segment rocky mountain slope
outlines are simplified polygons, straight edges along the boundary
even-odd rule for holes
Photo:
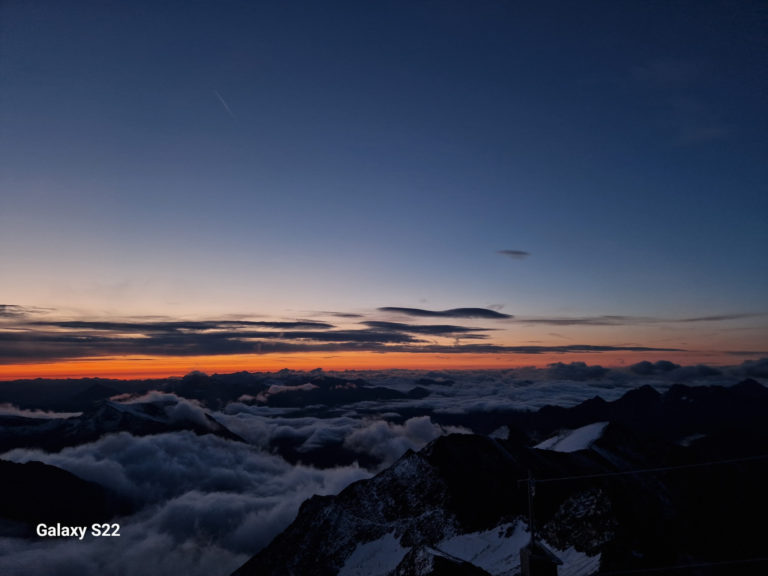
[[[730,388],[674,386],[663,394],[649,387],[635,389],[613,403],[596,398],[569,409],[551,408],[509,416],[510,435],[504,439],[478,435],[452,435],[439,438],[417,453],[409,452],[388,469],[369,480],[356,482],[336,496],[314,497],[303,504],[294,523],[242,567],[234,575],[341,575],[422,576],[428,574],[483,574],[510,575],[519,573],[519,548],[527,542],[527,474],[536,476],[535,515],[540,537],[564,560],[560,575],[592,574],[597,571],[636,570],[697,564],[697,574],[730,574],[736,561],[740,574],[764,574],[764,539],[750,522],[763,522],[768,513],[765,487],[768,483],[768,389],[750,379]],[[532,447],[549,435],[582,440],[565,452]],[[586,434],[582,427],[604,422]]]

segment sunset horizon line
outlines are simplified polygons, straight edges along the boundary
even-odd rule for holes
[[[371,361],[371,355],[359,355],[353,358],[315,358],[304,355],[291,360],[284,358],[259,363],[250,356],[229,357],[228,361],[215,357],[202,357],[190,362],[190,358],[93,358],[62,362],[0,365],[0,382],[43,379],[52,380],[68,379],[143,380],[181,379],[191,374],[200,373],[210,376],[234,374],[244,372],[255,374],[273,374],[285,371],[305,373],[318,372],[334,373],[351,372],[395,372],[399,371],[430,372],[448,371],[453,372],[524,370],[543,370],[561,366],[574,366],[595,367],[613,371],[630,370],[637,366],[666,364],[675,367],[707,367],[715,369],[733,368],[766,361],[768,354],[752,354],[732,353],[728,356],[716,357],[710,353],[694,354],[684,357],[666,355],[656,357],[638,354],[634,357],[607,357],[604,353],[583,355],[573,354],[545,355],[533,360],[514,362],[506,358],[475,358],[461,362],[462,357],[456,358],[421,359],[410,357],[389,362]],[[731,361],[739,356],[745,358],[740,362]]]

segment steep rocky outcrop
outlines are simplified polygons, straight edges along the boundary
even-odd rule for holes
[[[378,573],[399,576],[429,574],[476,573],[466,559],[441,552],[441,544],[460,535],[480,534],[515,522],[527,524],[527,478],[530,472],[536,478],[535,515],[540,534],[556,551],[576,551],[581,559],[598,558],[602,570],[636,570],[695,563],[713,567],[732,560],[763,556],[762,536],[752,528],[751,521],[763,521],[768,512],[765,488],[768,483],[768,425],[763,418],[768,409],[768,391],[756,381],[746,381],[731,388],[674,386],[663,395],[649,386],[634,390],[613,403],[595,399],[571,409],[545,409],[526,417],[531,426],[502,440],[478,435],[452,435],[439,438],[417,453],[409,452],[388,469],[369,480],[357,482],[336,496],[314,497],[303,504],[294,523],[234,574],[239,575],[357,574],[344,565],[361,544],[374,548],[378,542],[395,542],[393,568]],[[607,422],[600,437],[569,453],[534,448],[524,439],[547,430],[559,432],[599,421]],[[739,574],[759,574],[766,567],[757,563],[740,564]],[[509,574],[515,573],[515,554],[510,554]]]

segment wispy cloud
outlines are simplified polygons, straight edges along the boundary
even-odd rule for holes
[[[47,309],[43,308],[18,305],[8,304],[0,304],[0,319],[5,318],[17,318],[42,313],[47,311]]]
[[[360,318],[365,317],[361,314],[356,313],[334,312],[321,312],[321,314],[341,318],[353,319],[354,318]]]
[[[658,317],[615,315],[607,315],[572,317],[563,316],[557,317],[517,317],[515,321],[522,324],[564,326],[629,326],[645,324],[724,322],[764,316],[763,314],[753,313],[737,313],[733,314],[726,314],[679,318],[669,317]]]
[[[584,353],[621,351],[642,352],[681,352],[685,350],[676,348],[662,348],[638,346],[620,346],[579,344],[560,346],[509,346],[489,344],[467,344],[459,346],[448,346],[430,345],[420,346],[417,351],[414,347],[411,351],[438,353],[470,353],[485,354],[492,353],[529,354],[560,353]]]
[[[666,125],[673,131],[672,135],[679,144],[693,144],[725,139],[733,134],[735,128],[721,118],[716,107],[701,97],[704,92],[701,88],[710,78],[711,73],[706,62],[677,58],[651,60],[632,69],[632,77],[640,93],[644,93],[644,97],[656,103],[658,110]]]
[[[685,323],[710,322],[715,322],[735,320],[758,317],[762,316],[765,314],[749,313],[739,313],[735,314],[727,314],[693,317],[681,318],[674,321]]]
[[[228,104],[217,90],[213,90],[213,92],[228,114],[231,118],[236,119],[236,117],[232,111]]]
[[[367,321],[362,324],[380,330],[388,330],[437,336],[449,336],[470,334],[494,329],[486,328],[476,328],[451,325],[423,325],[378,321]]]
[[[23,309],[21,306],[15,305],[0,304],[0,317],[11,317],[18,316],[23,314]]]
[[[27,323],[31,325],[88,330],[135,332],[139,333],[152,332],[211,331],[230,330],[240,328],[301,329],[328,329],[335,326],[326,322],[306,321],[273,321],[223,320],[213,321],[155,321],[117,322],[95,321],[35,321]]]
[[[615,326],[642,323],[641,322],[649,320],[635,317],[615,315],[604,315],[600,316],[580,317],[520,317],[515,320],[520,323],[537,325],[536,324],[559,326]]]
[[[31,410],[18,408],[17,406],[7,403],[0,403],[0,416],[17,416],[25,418],[42,419],[51,419],[75,417],[81,415],[81,412],[57,412],[35,409]]]

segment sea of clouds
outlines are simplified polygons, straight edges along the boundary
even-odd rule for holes
[[[228,575],[281,532],[294,518],[302,502],[313,495],[336,494],[352,482],[368,478],[396,460],[408,450],[418,450],[442,434],[469,432],[465,427],[440,425],[432,419],[438,415],[539,408],[546,404],[570,406],[597,395],[611,401],[640,384],[650,384],[662,391],[677,382],[694,385],[733,384],[745,377],[768,378],[768,361],[760,360],[733,367],[681,366],[667,362],[641,363],[619,371],[581,363],[555,364],[549,367],[494,371],[408,371],[340,372],[333,375],[351,380],[360,378],[373,385],[407,391],[421,385],[431,392],[425,397],[350,404],[310,416],[300,409],[269,407],[250,397],[231,402],[218,411],[209,411],[197,401],[163,391],[152,391],[139,397],[126,395],[112,398],[129,409],[135,404],[158,403],[170,419],[208,423],[206,413],[246,441],[241,442],[210,434],[201,436],[185,430],[138,437],[123,431],[52,454],[33,449],[15,449],[0,456],[15,462],[42,461],[103,485],[134,504],[135,513],[112,521],[121,524],[120,538],[86,538],[82,540],[0,538],[0,573],[19,575],[44,574],[66,576],[157,574]],[[367,469],[356,462],[324,468],[288,462],[271,448],[280,439],[289,439],[306,452],[329,446],[340,446],[355,454],[368,456],[378,464]],[[271,387],[267,395],[287,392],[279,382]],[[14,407],[3,408],[13,414]]]

